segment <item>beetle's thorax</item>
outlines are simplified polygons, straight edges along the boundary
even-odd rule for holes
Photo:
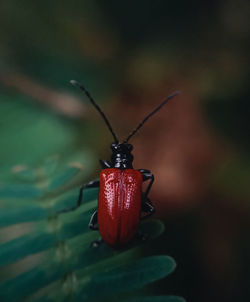
[[[111,144],[112,153],[111,157],[111,161],[112,167],[122,169],[133,169],[132,163],[133,161],[133,156],[131,153],[131,152],[133,148],[131,144],[125,143],[122,143],[118,144]]]

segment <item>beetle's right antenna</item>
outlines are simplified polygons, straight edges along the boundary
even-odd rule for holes
[[[78,82],[74,80],[71,80],[70,83],[74,86],[79,87],[85,94],[88,98],[92,104],[101,115],[105,122],[105,123],[110,131],[113,137],[116,144],[118,143],[118,140],[107,118],[104,113],[96,103],[90,94],[85,88],[85,87]]]
[[[129,135],[124,141],[124,143],[127,143],[130,138],[143,126],[145,122],[159,110],[171,99],[180,94],[180,91],[176,91],[170,95],[159,104],[155,109],[144,118],[139,124]]]

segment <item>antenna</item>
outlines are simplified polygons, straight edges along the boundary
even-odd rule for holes
[[[70,83],[74,86],[79,87],[85,94],[88,98],[92,104],[100,114],[104,120],[114,139],[116,144],[118,143],[118,140],[107,118],[104,113],[96,103],[90,94],[85,88],[85,87],[78,82],[74,80],[71,80]]]
[[[129,135],[124,141],[124,143],[127,143],[130,138],[144,125],[144,123],[158,111],[171,99],[180,94],[180,91],[176,91],[170,95],[165,99],[149,114],[142,120],[139,124]]]

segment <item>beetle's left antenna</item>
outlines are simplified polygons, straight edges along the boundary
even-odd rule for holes
[[[88,98],[92,104],[101,115],[105,122],[113,137],[114,137],[115,143],[118,143],[118,140],[107,118],[104,113],[96,103],[90,94],[85,88],[85,87],[78,82],[74,80],[71,80],[70,83],[75,86],[80,88],[85,94]]]

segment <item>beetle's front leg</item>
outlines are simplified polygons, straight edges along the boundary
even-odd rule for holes
[[[80,190],[77,203],[76,205],[70,208],[61,210],[56,213],[59,214],[68,212],[76,210],[77,208],[81,206],[83,197],[83,190],[89,188],[94,188],[99,187],[100,181],[98,178],[97,180],[93,180],[86,184],[81,187]]]
[[[101,160],[99,160],[100,164],[103,169],[111,168],[111,164],[107,161]]]

